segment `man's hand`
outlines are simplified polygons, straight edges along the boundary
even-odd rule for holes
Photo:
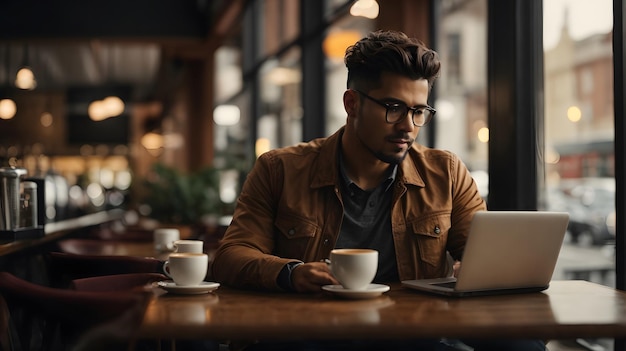
[[[457,277],[460,271],[461,267],[461,261],[455,261],[453,265],[453,276],[456,277]]]
[[[291,273],[291,283],[293,288],[298,292],[320,292],[323,285],[340,284],[331,273],[328,265],[323,262],[309,262],[295,267]]]

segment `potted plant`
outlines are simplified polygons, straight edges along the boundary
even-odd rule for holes
[[[148,216],[158,221],[163,225],[188,226],[197,228],[206,226],[209,219],[220,214],[223,205],[219,196],[219,171],[212,167],[207,167],[194,172],[186,173],[159,163],[155,163],[151,175],[143,181],[145,194],[143,203],[149,207]]]

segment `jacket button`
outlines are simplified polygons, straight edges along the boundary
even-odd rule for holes
[[[328,246],[330,242],[330,240],[326,238],[326,239],[323,240],[323,244],[324,246]]]
[[[436,234],[440,234],[441,231],[439,227],[437,225],[434,229],[434,233]]]
[[[291,236],[293,236],[296,232],[297,231],[293,228],[290,228],[288,231],[288,235]]]

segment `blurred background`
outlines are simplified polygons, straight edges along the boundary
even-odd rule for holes
[[[440,53],[444,69],[432,92],[430,104],[438,110],[435,121],[420,133],[420,143],[454,151],[468,164],[483,196],[489,201],[488,37],[489,0],[225,0],[43,1],[5,0],[0,3],[0,165],[26,167],[30,175],[46,178],[46,219],[51,222],[118,207],[135,214],[133,218],[196,225],[228,224],[241,186],[256,157],[267,150],[329,135],[346,122],[341,99],[347,74],[342,60],[346,48],[374,29],[397,29],[419,38]],[[612,29],[612,0],[544,0],[532,18],[543,34],[542,85],[544,154],[539,158],[545,169],[538,190],[537,208],[570,212],[571,220],[561,265],[579,268],[559,271],[562,277],[580,277],[614,285],[615,195]]]
[[[558,279],[584,279],[615,287],[616,202],[614,127],[613,0],[506,0],[139,0],[77,1],[5,0],[0,3],[0,166],[25,167],[29,176],[45,178],[45,215],[47,224],[112,209],[123,209],[128,226],[151,222],[205,227],[228,226],[241,185],[258,155],[271,149],[329,135],[346,122],[341,99],[347,76],[343,60],[345,49],[374,29],[396,29],[417,37],[440,53],[443,74],[433,88],[430,104],[438,110],[435,120],[420,133],[419,143],[456,152],[466,162],[490,208],[507,208],[503,197],[518,199],[531,192],[534,209],[570,212],[571,220],[554,278]],[[507,46],[487,47],[497,32],[506,32],[506,27],[490,17],[490,11],[505,11],[530,28],[529,39],[519,34],[514,45],[521,45],[528,39],[540,47],[526,74],[539,80],[537,91],[510,81],[513,89],[537,102],[539,125],[533,125],[534,116],[518,114],[518,107],[488,89],[511,78],[490,74],[499,64],[514,67]],[[490,160],[493,150],[506,149],[506,136],[490,133],[490,126],[507,124],[509,111],[521,125],[537,128],[536,146]],[[527,157],[539,165],[538,179],[520,193],[501,186],[502,179],[535,177],[516,165]],[[610,348],[608,341],[583,341],[588,349]],[[497,116],[489,106],[504,104],[506,113]],[[520,6],[534,11],[519,12]]]

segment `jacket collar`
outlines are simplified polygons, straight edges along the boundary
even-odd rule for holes
[[[310,186],[313,188],[318,188],[326,186],[332,186],[339,183],[338,157],[339,145],[345,127],[343,127],[325,140],[321,139],[315,140],[312,142],[321,144],[318,158],[313,167],[315,175]]]
[[[404,160],[400,165],[398,175],[400,177],[399,180],[404,183],[414,185],[420,187],[425,187],[424,181],[414,160],[423,159],[423,146],[414,143],[408,154]]]
[[[345,127],[343,127],[325,140],[321,139],[314,140],[313,143],[320,143],[320,147],[319,156],[313,167],[315,175],[311,184],[311,188],[317,188],[339,184],[339,169],[338,158],[339,146]],[[396,176],[397,181],[421,187],[425,186],[423,179],[419,173],[417,166],[413,160],[423,158],[422,146],[414,144],[404,161],[399,165],[398,172]]]

